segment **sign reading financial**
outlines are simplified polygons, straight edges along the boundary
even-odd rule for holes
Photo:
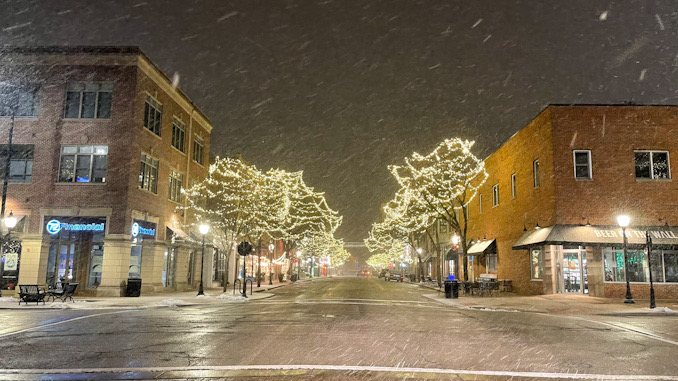
[[[132,237],[136,237],[139,235],[152,236],[154,237],[156,233],[156,229],[154,228],[150,228],[141,226],[139,222],[134,222],[132,225]],[[153,226],[155,226],[154,223]]]
[[[46,223],[45,228],[47,232],[51,235],[57,235],[61,230],[68,231],[75,231],[79,232],[84,231],[99,232],[103,232],[105,229],[105,223],[103,222],[97,223],[99,222],[79,223],[63,222],[57,219],[51,219]]]

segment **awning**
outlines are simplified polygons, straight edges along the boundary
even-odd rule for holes
[[[496,253],[496,239],[486,240],[480,241],[472,245],[467,251],[467,255],[477,255],[483,253],[483,254],[492,253]]]
[[[593,226],[571,225],[553,225],[553,226],[527,231],[513,246],[513,250],[523,250],[532,246],[543,245],[560,245],[564,244],[586,246],[621,246],[623,241],[621,228],[617,226]],[[663,226],[653,226],[649,227],[635,227],[626,229],[627,243],[633,246],[646,245],[646,231],[649,231],[652,238],[653,245],[660,246],[678,246],[678,228]]]
[[[180,228],[174,225],[167,224],[165,227],[171,231],[175,239],[185,239],[189,237],[190,236]],[[172,239],[169,235],[165,238],[168,239]]]
[[[446,253],[445,258],[447,260],[456,260],[459,253],[458,251],[453,248]]]

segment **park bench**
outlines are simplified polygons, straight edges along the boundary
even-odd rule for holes
[[[55,301],[57,299],[61,300],[61,302],[65,302],[65,300],[69,299],[74,302],[73,295],[76,291],[78,283],[64,283],[61,290],[53,290],[50,292],[48,292],[48,298],[51,298],[52,301]]]
[[[46,294],[44,290],[40,288],[37,284],[31,284],[27,285],[19,285],[20,290],[19,297],[20,297],[19,304],[20,305],[22,301],[27,304],[29,302],[36,302],[36,304],[42,301],[44,306],[45,301],[44,301]]]

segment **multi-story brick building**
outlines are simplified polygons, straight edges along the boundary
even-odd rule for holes
[[[13,136],[7,207],[20,220],[13,234],[21,241],[20,250],[6,249],[3,257],[2,288],[11,290],[17,283],[56,286],[62,281],[79,282],[79,290],[99,295],[120,295],[121,283],[130,278],[142,277],[142,292],[188,289],[198,285],[200,259],[199,233],[185,227],[190,221],[176,208],[183,204],[181,188],[206,177],[212,125],[208,119],[147,56],[135,47],[37,47],[33,48],[8,48],[0,50],[0,138],[6,154],[9,128],[13,123]],[[211,269],[213,251],[209,250],[205,263]]]
[[[469,250],[470,264],[465,270],[470,279],[489,273],[500,279],[511,279],[517,292],[527,294],[574,292],[606,297],[623,297],[625,290],[625,273],[621,229],[617,224],[617,215],[627,215],[632,219],[628,230],[628,270],[633,296],[649,297],[649,263],[658,298],[678,297],[678,185],[672,181],[672,170],[677,165],[675,152],[678,145],[678,106],[637,106],[553,105],[547,107],[533,120],[484,161],[489,177],[469,209],[469,238],[476,242]],[[655,245],[648,262],[645,234],[649,230]]]

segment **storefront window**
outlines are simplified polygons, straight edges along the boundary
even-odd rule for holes
[[[497,254],[491,253],[487,254],[486,261],[486,271],[488,272],[493,271],[497,271]]]
[[[605,281],[616,282],[625,281],[624,270],[624,262],[623,253],[620,249],[605,248],[603,251],[603,256],[605,276]]]
[[[543,254],[541,248],[534,248],[530,250],[531,277],[531,279],[543,279]]]
[[[131,250],[130,259],[129,271],[128,276],[130,278],[140,278],[141,265],[142,249],[142,244],[137,244],[132,246]]]
[[[2,247],[2,255],[0,263],[0,290],[4,289],[7,290],[13,290],[16,288],[18,277],[21,252],[21,245],[20,241],[9,241]]]
[[[671,252],[665,251],[663,254],[663,260],[664,268],[665,282],[678,282],[678,252]]]

